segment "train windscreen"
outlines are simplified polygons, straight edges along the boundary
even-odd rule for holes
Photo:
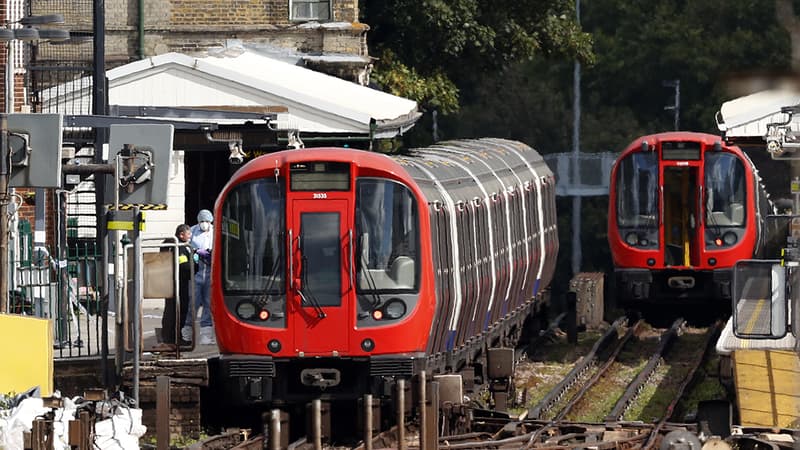
[[[707,225],[713,227],[743,227],[746,222],[746,180],[744,163],[733,153],[715,152],[706,152],[705,157],[704,172],[706,219]]]
[[[402,184],[383,179],[362,178],[356,182],[356,248],[358,272],[358,292],[395,291],[416,291],[418,287],[419,256],[419,231],[418,206],[410,189]]]
[[[281,295],[285,294],[285,240],[284,236],[285,224],[285,199],[283,178],[269,178],[245,182],[233,188],[225,199],[222,222],[222,241],[216,246],[222,253],[222,288],[225,293],[246,294]]]
[[[618,163],[616,186],[617,201],[616,205],[618,226],[622,228],[656,228],[658,223],[658,166],[657,155],[653,152],[637,152],[629,154]]]

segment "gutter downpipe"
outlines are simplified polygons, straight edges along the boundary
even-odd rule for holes
[[[138,57],[140,60],[144,59],[144,0],[137,0],[138,14],[137,35],[138,33]]]

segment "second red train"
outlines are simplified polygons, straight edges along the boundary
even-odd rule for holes
[[[737,146],[727,144],[717,135],[688,132],[666,132],[637,138],[626,147],[614,164],[611,175],[608,220],[608,238],[614,265],[614,281],[617,298],[630,307],[651,303],[690,301],[713,298],[726,306],[731,296],[731,270],[736,261],[755,257],[764,246],[764,218],[775,211],[763,187],[757,170],[750,158]]]

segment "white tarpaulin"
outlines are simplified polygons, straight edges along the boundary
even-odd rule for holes
[[[146,431],[146,427],[142,425],[142,409],[130,408],[115,400],[102,402],[86,402],[77,397],[72,399],[67,398],[63,399],[63,408],[46,408],[42,398],[28,397],[23,399],[10,409],[0,409],[0,450],[24,450],[24,432],[30,432],[34,420],[53,411],[53,450],[69,450],[69,422],[75,419],[77,411],[83,407],[93,407],[98,416],[94,426],[93,446],[98,449],[107,450],[130,450],[139,449],[139,439]]]

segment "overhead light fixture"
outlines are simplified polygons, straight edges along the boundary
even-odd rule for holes
[[[18,22],[23,25],[33,25],[56,24],[64,24],[64,18],[62,14],[48,14],[46,15],[41,15],[29,16],[21,18]]]
[[[34,41],[39,39],[39,32],[36,28],[24,27],[22,28],[18,28],[13,30],[15,40],[26,41]]]
[[[67,30],[51,28],[44,29],[38,29],[39,39],[43,40],[54,41],[64,41],[70,39],[70,32]]]

